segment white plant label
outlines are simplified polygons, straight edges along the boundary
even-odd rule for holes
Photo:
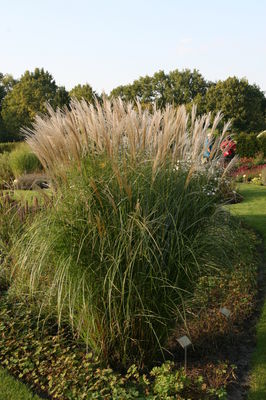
[[[185,349],[187,347],[192,344],[192,343],[189,338],[185,335],[186,336],[183,336],[178,339],[177,340],[180,345]]]

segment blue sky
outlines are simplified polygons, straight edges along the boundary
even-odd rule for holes
[[[250,83],[255,83],[266,92],[266,0],[203,0],[199,1],[159,0],[23,0],[0,0],[0,31],[1,43],[0,72],[13,74],[17,78],[27,70],[32,70],[36,67],[43,67],[51,73],[58,84],[70,89],[78,83],[88,83],[99,92],[103,90],[108,93],[113,88],[121,84],[126,84],[146,74],[151,75],[162,68],[166,72],[175,69],[198,69],[206,79],[213,80],[225,79],[230,76],[246,77]]]

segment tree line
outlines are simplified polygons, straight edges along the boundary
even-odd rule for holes
[[[226,119],[232,119],[232,129],[236,132],[259,132],[266,129],[266,98],[264,93],[256,84],[251,84],[245,79],[240,79],[236,77],[230,77],[225,80],[216,82],[207,81],[196,69],[192,71],[188,69],[180,71],[176,69],[167,74],[163,71],[156,72],[153,76],[141,77],[130,84],[118,86],[111,91],[109,97],[120,97],[126,101],[139,101],[145,108],[151,108],[155,105],[163,109],[168,103],[177,106],[184,103],[189,110],[193,103],[197,105],[198,113],[202,114],[210,111],[215,113],[221,110]],[[22,126],[30,126],[36,114],[45,112],[47,101],[55,108],[69,105],[71,97],[83,98],[90,103],[94,103],[96,99],[101,100],[103,95],[98,94],[89,84],[79,85],[68,91],[62,86],[58,86],[51,74],[43,69],[36,68],[33,72],[26,71],[19,80],[14,79],[12,75],[0,73],[0,142],[20,139],[19,131]]]

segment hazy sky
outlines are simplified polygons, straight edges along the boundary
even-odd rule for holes
[[[95,90],[108,92],[117,85],[129,83],[143,75],[151,75],[162,68],[166,72],[175,69],[198,69],[207,80],[225,79],[230,76],[246,77],[250,83],[255,83],[266,92],[266,0],[159,0],[0,0],[0,72],[13,74],[18,79],[27,69],[32,70],[36,67],[42,67],[50,72],[58,84],[70,89],[77,84],[89,82]]]

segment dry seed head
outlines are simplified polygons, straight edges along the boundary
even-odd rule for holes
[[[196,117],[196,106],[192,107],[191,115],[186,111],[185,106],[175,107],[168,105],[164,111],[159,110],[154,106],[153,111],[144,110],[138,101],[135,106],[131,103],[125,103],[120,99],[109,100],[105,97],[101,105],[97,100],[94,107],[83,100],[79,102],[73,98],[69,108],[53,110],[50,106],[47,106],[48,115],[44,116],[37,116],[31,129],[27,128],[23,130],[27,137],[27,141],[33,151],[38,157],[46,170],[53,176],[66,170],[67,165],[73,161],[79,163],[83,157],[94,157],[104,152],[115,165],[120,160],[134,161],[145,158],[153,161],[153,168],[154,174],[169,158],[174,165],[177,161],[190,161],[195,172],[200,167],[207,130],[211,129],[212,135],[222,118],[222,114],[218,113],[210,127],[211,113],[200,117]],[[211,156],[211,160],[216,160],[220,156],[219,147],[221,137],[215,141]],[[229,124],[225,124],[222,137],[224,136]]]

